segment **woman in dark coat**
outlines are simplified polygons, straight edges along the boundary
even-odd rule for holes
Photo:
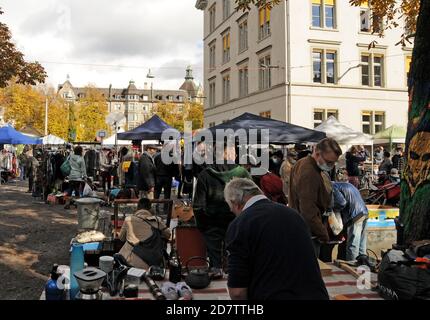
[[[353,184],[358,189],[360,184],[359,180],[360,172],[359,165],[366,160],[366,157],[358,153],[358,149],[354,146],[352,147],[351,147],[350,151],[346,153],[346,168],[347,170],[349,183]]]

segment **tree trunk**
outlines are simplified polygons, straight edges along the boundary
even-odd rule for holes
[[[411,67],[408,82],[409,95],[408,130],[406,141],[406,153],[407,165],[403,176],[401,200],[400,219],[404,226],[404,243],[408,244],[413,241],[426,239],[430,239],[430,31],[430,0],[421,0],[421,6],[418,21]]]

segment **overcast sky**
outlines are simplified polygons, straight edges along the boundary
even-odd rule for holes
[[[5,12],[0,19],[8,25],[12,32],[13,38],[19,49],[25,54],[27,59],[40,61],[47,71],[49,76],[48,83],[55,86],[65,81],[68,73],[73,86],[83,86],[90,83],[106,88],[111,82],[114,87],[125,88],[130,80],[134,80],[139,88],[143,87],[145,82],[150,82],[145,78],[150,67],[155,76],[154,87],[161,89],[178,89],[184,80],[186,66],[192,64],[196,82],[202,82],[203,54],[203,13],[194,7],[196,0],[38,0],[2,0],[0,5]]]

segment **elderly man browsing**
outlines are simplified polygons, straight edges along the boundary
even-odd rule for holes
[[[328,300],[328,294],[323,281],[313,247],[309,230],[303,218],[294,210],[268,200],[267,198],[254,182],[248,179],[236,178],[226,185],[224,192],[225,198],[232,212],[237,216],[228,228],[226,241],[228,254],[228,284],[230,297],[235,300]]]

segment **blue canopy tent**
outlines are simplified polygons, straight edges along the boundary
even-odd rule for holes
[[[13,127],[9,126],[5,126],[0,128],[0,144],[10,144],[14,145],[21,144],[35,145],[40,144],[42,143],[41,139],[38,139],[32,138],[21,133],[15,130]]]
[[[161,140],[163,133],[168,133],[168,135],[174,138],[180,137],[179,131],[173,128],[166,123],[156,115],[138,127],[134,129],[117,135],[119,140]]]
[[[272,119],[266,118],[249,113],[245,113],[240,116],[219,125],[209,128],[215,138],[216,130],[220,129],[224,130],[231,129],[235,132],[240,129],[244,129],[247,133],[252,129],[262,130],[263,129],[269,129],[269,144],[282,145],[301,143],[314,143],[318,142],[326,137],[326,133],[305,128],[285,122]]]

